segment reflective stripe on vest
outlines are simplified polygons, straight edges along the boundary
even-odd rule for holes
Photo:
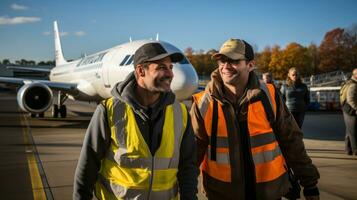
[[[175,101],[175,103],[166,107],[161,143],[153,157],[137,125],[134,113],[131,107],[127,104],[121,102],[112,98],[106,101],[107,117],[111,132],[111,144],[104,160],[103,158],[98,180],[96,184],[96,196],[100,199],[161,199],[170,199],[177,198],[178,191],[176,174],[178,170],[180,148],[182,136],[186,128],[187,122],[187,112],[184,105]]]
[[[262,103],[261,101],[248,104],[248,116],[247,114],[248,131],[250,136],[250,140],[252,156],[255,167],[256,179],[256,183],[273,181],[286,172],[285,165],[285,161],[283,157],[279,146],[269,122]],[[202,170],[209,174],[212,177],[225,182],[231,182],[231,174],[229,154],[229,150],[227,128],[225,118],[221,104],[218,104],[218,116],[217,143],[217,157],[216,161],[210,160],[210,144],[209,146],[204,160],[202,164]],[[203,92],[194,95],[194,99],[198,106],[201,115],[204,120],[206,131],[210,140],[210,132],[212,121],[212,112],[213,104],[208,94],[203,91]],[[261,88],[267,95],[269,101],[273,108],[274,116],[276,112],[275,91],[273,84],[261,84]]]

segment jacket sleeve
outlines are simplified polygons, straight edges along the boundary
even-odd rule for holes
[[[354,110],[357,110],[357,84],[352,83],[348,88],[347,90],[346,101]]]
[[[73,199],[77,200],[82,199],[92,199],[93,193],[94,185],[96,181],[98,172],[100,168],[102,158],[104,157],[106,150],[109,146],[110,142],[110,131],[107,123],[105,107],[101,104],[99,104],[91,119],[84,138],[83,144],[77,166],[74,177],[74,184]]]
[[[202,118],[198,108],[198,106],[196,102],[193,102],[190,113],[192,122],[192,126],[194,133],[196,137],[197,143],[197,161],[196,163],[198,167],[200,166],[204,158],[205,154],[207,150],[209,141],[208,136],[205,129],[204,122],[203,118]]]
[[[198,180],[197,182],[198,173],[198,169],[196,166],[196,158],[197,148],[196,141],[194,136],[189,114],[187,117],[187,126],[185,131],[181,142],[180,153],[180,158],[178,172],[177,176],[180,190],[180,199],[189,200],[196,200],[197,198],[196,193],[197,195],[197,188]]]
[[[280,147],[282,151],[283,155],[286,160],[288,164],[293,170],[296,176],[299,180],[301,185],[308,188],[314,187],[317,183],[320,176],[318,171],[316,167],[312,164],[312,160],[310,158],[307,154],[304,144],[303,139],[303,134],[295,121],[293,117],[280,97],[275,101],[279,101],[279,107],[277,115],[277,128],[276,126],[277,131],[276,135],[277,135]]]

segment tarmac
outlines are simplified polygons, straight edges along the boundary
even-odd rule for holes
[[[50,111],[45,113],[46,118],[32,118],[26,113],[19,110],[16,99],[16,95],[11,93],[2,91],[0,96],[0,187],[1,199],[58,199],[63,200],[72,199],[73,183],[73,177],[86,129],[96,105],[95,103],[67,101],[68,117],[64,119],[50,117]],[[357,156],[347,156],[344,151],[344,126],[341,112],[316,112],[307,114],[303,128],[305,145],[308,153],[319,170],[321,177],[318,185],[322,200],[333,200],[344,199],[348,200],[357,199]],[[199,199],[206,199],[202,193],[198,194]]]

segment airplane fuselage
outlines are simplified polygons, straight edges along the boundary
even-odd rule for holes
[[[154,42],[150,40],[140,40],[123,44],[104,51],[99,52],[65,64],[57,66],[51,70],[50,76],[50,80],[56,82],[64,82],[75,83],[77,84],[77,88],[80,92],[79,94],[71,97],[74,99],[88,101],[97,101],[111,96],[110,92],[116,83],[124,80],[127,75],[134,70],[133,61],[133,57],[136,50],[145,43]],[[186,59],[180,63],[175,63],[173,69],[174,77],[171,86],[172,90],[180,100],[188,98],[198,87],[198,76],[192,65]],[[171,44],[160,41],[160,43],[173,51],[180,51]]]

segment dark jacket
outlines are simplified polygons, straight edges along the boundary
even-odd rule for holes
[[[295,112],[305,112],[306,109],[310,102],[310,94],[306,84],[302,83],[298,83],[300,84],[295,84],[288,86],[290,85],[285,84],[282,86],[281,91],[283,98],[286,102],[287,107],[290,111]]]
[[[101,104],[99,104],[92,118],[86,133],[83,144],[74,179],[74,188],[73,199],[91,199],[93,195],[93,190],[100,167],[101,161],[104,157],[106,152],[109,148],[110,142],[110,133],[106,117],[106,108]],[[112,91],[112,95],[120,100],[129,104],[132,108],[135,114],[136,120],[143,137],[148,145],[152,154],[154,154],[160,145],[162,134],[162,129],[164,121],[164,113],[166,106],[174,102],[175,96],[172,92],[162,93],[158,102],[150,107],[142,106],[137,100],[134,92],[136,85],[136,79],[132,72],[124,81],[117,84]],[[197,168],[195,164],[196,160],[196,143],[189,116],[187,126],[181,142],[179,168],[177,176],[179,187],[179,191],[182,199],[196,199],[197,187]]]
[[[247,127],[247,114],[249,102],[259,97],[263,91],[259,87],[259,81],[254,72],[250,73],[247,87],[241,99],[237,102],[232,102],[226,98],[223,89],[223,82],[218,71],[216,69],[211,76],[211,80],[208,84],[205,90],[211,97],[216,99],[219,103],[224,104],[222,111],[232,118],[226,121],[236,121],[239,124],[230,126],[229,133],[238,135],[238,137],[232,137],[238,140],[229,142],[229,152],[237,152],[236,155],[229,155],[234,157],[235,162],[231,163],[232,175],[232,183],[226,183],[213,178],[204,173],[204,180],[203,181],[207,194],[213,194],[213,199],[273,199],[277,199],[287,192],[288,186],[282,185],[278,185],[274,188],[266,189],[262,191],[261,187],[252,180],[255,176],[254,165],[251,159],[249,135]],[[283,154],[287,162],[294,171],[302,186],[310,188],[315,186],[319,178],[319,174],[316,167],[314,166],[305,149],[303,141],[303,135],[293,118],[279,96],[279,106],[276,121],[277,126],[276,133]],[[204,126],[204,122],[199,112],[198,105],[194,103],[191,109],[192,126],[196,136],[198,145],[198,160],[197,165],[200,165],[207,150],[209,139]],[[251,198],[252,193],[257,195]],[[243,187],[249,187],[244,189]]]
[[[351,80],[352,80],[352,84],[349,86],[347,90],[346,101],[351,107],[352,108],[356,111],[357,111],[357,79],[354,77],[352,77]]]

